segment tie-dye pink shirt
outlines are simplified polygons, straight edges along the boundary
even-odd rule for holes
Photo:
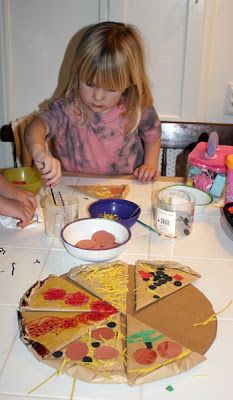
[[[48,110],[43,112],[40,116],[46,123],[49,137],[53,137],[56,151],[62,165],[63,171],[103,174],[132,174],[135,168],[143,163],[143,142],[154,142],[159,139],[161,132],[161,125],[155,109],[152,107],[143,110],[141,121],[136,131],[127,135],[123,133],[123,126],[125,118],[122,114],[122,108],[118,106],[111,110],[103,114],[99,113],[92,113],[89,122],[84,126],[81,125],[80,114],[76,104],[65,104],[62,99],[58,99],[51,103]]]

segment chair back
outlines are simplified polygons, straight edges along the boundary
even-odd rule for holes
[[[28,150],[25,143],[25,132],[28,126],[32,120],[38,113],[34,112],[29,115],[19,118],[13,121],[8,124],[1,127],[0,132],[0,141],[5,142],[10,142],[12,145],[12,153],[13,157],[14,167],[25,166],[32,166],[33,161],[31,155]]]

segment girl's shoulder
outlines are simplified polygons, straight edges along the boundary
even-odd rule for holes
[[[78,102],[74,100],[68,102],[62,97],[56,97],[58,98],[54,98],[49,104],[48,109],[54,112],[68,114],[66,115],[70,115],[72,114],[78,117],[80,117],[80,108]]]
[[[159,119],[157,112],[154,106],[153,105],[149,107],[144,107],[142,108],[141,117],[141,121],[143,121],[149,118],[151,119],[151,118],[155,120]]]

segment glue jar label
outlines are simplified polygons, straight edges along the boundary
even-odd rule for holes
[[[164,210],[158,207],[157,206],[156,222],[156,226],[159,231],[165,235],[173,237],[175,237],[176,231],[176,214],[177,213]]]

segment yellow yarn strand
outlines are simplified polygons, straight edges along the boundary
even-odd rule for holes
[[[202,322],[196,323],[192,325],[195,326],[204,326],[211,322],[215,321],[217,319],[217,315],[218,315],[224,312],[233,302],[233,300],[231,300],[224,308],[217,312],[212,314],[208,319]]]
[[[28,392],[27,394],[31,394],[32,393],[45,384],[51,379],[57,375],[58,377],[58,372],[60,371],[56,371],[45,380],[41,383]]]
[[[70,400],[73,400],[74,393],[76,384],[76,378],[73,378],[72,387],[70,396]]]

